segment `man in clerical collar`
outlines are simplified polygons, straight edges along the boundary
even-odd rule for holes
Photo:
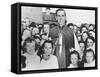
[[[66,23],[67,23],[66,17],[66,13],[64,9],[60,8],[61,9],[56,10],[56,19],[58,22],[58,26],[56,26],[50,30],[50,35],[52,39],[54,44],[55,44],[54,49],[54,54],[57,56],[59,68],[67,68],[69,66],[70,60],[69,62],[70,58],[69,59],[70,55],[69,57],[70,51],[68,51],[72,48],[73,48],[77,49],[75,48],[79,49],[79,48],[78,42],[74,33],[71,29],[67,27]],[[77,45],[78,47],[76,47]]]

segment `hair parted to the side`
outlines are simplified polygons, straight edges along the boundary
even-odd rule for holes
[[[32,43],[33,40],[35,43],[35,52],[38,48],[38,46],[34,38],[30,37],[28,38],[24,41],[24,43],[22,47],[23,53],[26,53],[27,51],[26,47],[27,43]]]
[[[86,60],[86,54],[90,52],[93,53],[93,60],[95,60],[95,55],[93,50],[91,49],[87,49],[84,54],[84,62],[88,62]]]

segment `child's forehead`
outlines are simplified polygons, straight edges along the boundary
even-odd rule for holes
[[[88,38],[87,41],[94,41],[90,38]]]
[[[44,27],[48,27],[50,25],[48,24],[44,24]]]
[[[90,52],[86,52],[86,55],[93,55],[93,52],[91,50]]]
[[[84,45],[83,41],[82,43],[81,41],[80,45]]]
[[[83,36],[87,35],[87,33],[83,33]]]
[[[71,54],[71,57],[75,57],[79,56],[75,53]]]
[[[31,41],[33,42],[27,42],[27,45],[34,45],[35,43],[35,41]]]
[[[45,43],[45,47],[51,47],[53,45],[50,43]]]

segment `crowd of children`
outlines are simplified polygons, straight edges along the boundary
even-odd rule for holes
[[[21,43],[21,64],[22,70],[32,70],[55,69],[59,69],[58,63],[56,55],[54,55],[54,47],[52,39],[53,38],[49,36],[50,29],[55,26],[58,26],[55,24],[50,24],[47,22],[42,24],[33,22],[27,17],[27,18],[22,19],[21,24],[21,40],[22,38]],[[66,68],[71,68],[88,67],[94,67],[95,65],[95,25],[91,24],[89,24],[85,23],[78,26],[73,24],[74,23],[70,23],[65,25],[67,26],[71,29],[72,29],[76,36],[79,44],[80,45],[80,49],[81,50],[77,51],[74,49],[70,51],[70,65]]]

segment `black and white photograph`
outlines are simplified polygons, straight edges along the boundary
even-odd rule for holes
[[[19,54],[16,55],[19,55],[18,61],[19,60],[20,71],[24,72],[27,71],[31,71],[56,70],[69,70],[77,70],[84,69],[82,70],[89,69],[96,69],[97,67],[97,38],[96,34],[97,24],[96,20],[97,20],[96,8],[82,7],[67,6],[67,5],[63,7],[63,4],[62,6],[56,5],[58,6],[50,5],[52,6],[47,5],[35,6],[36,4],[32,6],[32,4],[27,6],[27,3],[25,6],[24,4],[20,6],[20,12],[21,14],[19,15],[20,21],[19,31],[21,36],[19,36],[21,40],[19,45],[20,47]]]
[[[21,46],[22,46],[21,51],[21,69],[22,71],[29,70],[36,70],[55,69],[72,68],[91,67],[95,67],[95,26],[95,11],[93,10],[83,10],[75,9],[59,8],[41,7],[32,7],[22,6],[21,9],[21,39],[22,37]]]

